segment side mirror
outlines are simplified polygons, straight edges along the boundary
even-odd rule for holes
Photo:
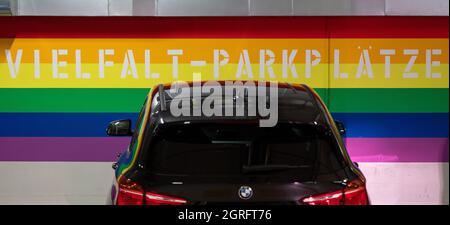
[[[356,167],[359,167],[359,164],[357,162],[353,162]]]
[[[117,120],[110,122],[108,126],[106,131],[107,135],[112,136],[131,136],[133,132],[132,133],[131,126],[131,120],[129,119],[125,119],[123,120]]]
[[[346,129],[345,128],[344,123],[343,123],[340,121],[335,121],[336,126],[340,134],[343,135],[346,133]]]

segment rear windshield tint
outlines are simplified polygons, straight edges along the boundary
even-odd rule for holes
[[[311,125],[299,125],[279,124],[275,127],[265,128],[252,125],[215,125],[211,124],[191,125],[171,125],[161,129],[152,140],[147,156],[148,167],[154,173],[174,176],[197,175],[201,176],[216,175],[241,176],[257,175],[264,176],[298,176],[309,180],[313,180],[320,175],[333,173],[343,168],[343,158],[334,140],[323,127]]]

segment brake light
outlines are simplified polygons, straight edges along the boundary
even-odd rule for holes
[[[119,189],[116,203],[119,205],[144,205],[142,204],[151,205],[180,205],[185,204],[188,202],[183,199],[155,193],[151,192],[145,192],[145,200],[144,197],[144,190],[141,185],[128,179],[122,176],[119,180]]]
[[[368,197],[364,183],[358,179],[355,180],[350,182],[344,189],[337,191],[313,196],[302,199],[302,203],[309,205],[369,205]]]
[[[179,198],[169,196],[158,194],[151,192],[147,192],[146,195],[146,205],[180,205],[185,204],[188,202],[186,200]]]

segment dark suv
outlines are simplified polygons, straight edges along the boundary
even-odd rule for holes
[[[134,129],[131,129],[131,119],[112,121],[106,130],[109,136],[132,136],[130,145],[113,166],[115,170],[115,177],[108,200],[109,204],[126,205],[181,205],[186,204],[199,205],[278,204],[301,205],[368,205],[369,200],[365,186],[366,180],[357,166],[350,160],[341,137],[346,132],[343,124],[333,120],[325,105],[315,91],[305,85],[277,83],[278,99],[278,123],[271,127],[261,127],[258,122],[259,116],[237,116],[233,117],[217,116],[173,116],[168,107],[175,96],[169,92],[170,86],[158,85],[153,88],[145,101]],[[224,108],[235,107],[234,100],[225,104]],[[250,102],[247,95],[244,102]],[[193,82],[187,88],[193,88]],[[196,102],[190,97],[190,103]]]

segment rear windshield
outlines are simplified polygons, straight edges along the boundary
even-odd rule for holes
[[[339,170],[343,169],[343,158],[335,142],[323,127],[311,125],[301,125],[279,124],[274,127],[260,127],[252,125],[215,125],[211,124],[191,125],[171,125],[160,129],[152,140],[147,156],[148,167],[154,173],[162,175],[180,176],[272,176],[298,178],[309,180],[316,180],[320,175],[334,174]]]

